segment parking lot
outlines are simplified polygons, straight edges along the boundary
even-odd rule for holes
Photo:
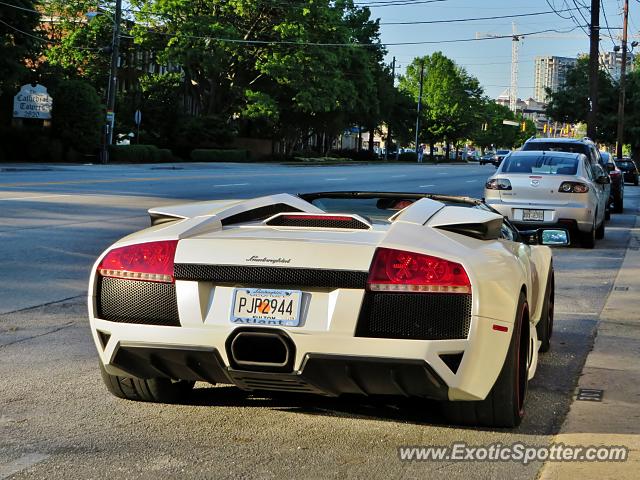
[[[86,285],[93,260],[106,246],[125,234],[148,225],[147,208],[192,200],[250,197],[268,193],[343,190],[427,191],[479,197],[493,166],[376,165],[305,167],[274,165],[208,165],[186,164],[174,166],[64,166],[4,168],[0,175],[0,234],[3,244],[0,275],[0,478],[14,473],[16,478],[114,477],[143,478],[171,477],[187,474],[218,478],[342,478],[346,476],[364,478],[537,478],[541,463],[524,466],[511,462],[400,462],[397,448],[406,445],[448,445],[460,441],[472,445],[509,444],[548,445],[559,430],[572,401],[576,381],[593,342],[596,324],[622,263],[636,218],[640,187],[627,187],[624,214],[614,215],[596,249],[562,248],[554,249],[556,274],[556,327],[551,351],[543,356],[530,390],[525,421],[515,430],[488,430],[448,426],[440,415],[437,404],[424,401],[351,397],[337,399],[289,394],[267,395],[248,394],[234,387],[199,384],[189,402],[181,405],[142,404],[117,399],[108,394],[100,378],[97,358],[86,316]]]

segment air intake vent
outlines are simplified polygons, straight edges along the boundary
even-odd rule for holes
[[[439,355],[441,359],[454,374],[456,374],[461,363],[463,357],[464,351],[459,353],[449,354],[443,354]]]
[[[288,213],[277,215],[267,220],[265,224],[271,226],[307,228],[348,229],[367,230],[372,227],[365,220],[353,215],[319,214],[292,214]]]
[[[221,222],[223,226],[234,224],[264,220],[279,213],[286,212],[300,212],[299,209],[283,203],[277,203],[279,204],[268,205],[246,211],[224,218]]]

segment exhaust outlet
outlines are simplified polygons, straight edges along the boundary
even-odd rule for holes
[[[280,331],[261,329],[254,330],[239,330],[227,340],[227,350],[231,366],[236,369],[243,370],[280,372],[292,371],[295,354],[295,348],[290,338]]]

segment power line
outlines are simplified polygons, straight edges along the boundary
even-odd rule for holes
[[[412,21],[400,22],[380,22],[380,25],[407,25],[430,24],[456,23],[461,22],[480,21],[487,20],[506,19],[524,17],[539,16],[557,13],[557,11],[554,10],[548,11],[529,13],[506,15],[501,15],[484,17],[468,18],[463,18],[443,20]],[[576,9],[570,8],[568,9],[560,10],[560,12],[564,12]]]

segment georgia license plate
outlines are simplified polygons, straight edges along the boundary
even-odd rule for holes
[[[302,295],[301,291],[257,289],[250,289],[236,288],[234,292],[234,300],[231,318],[231,323],[240,324],[295,327],[299,325]]]
[[[544,211],[542,210],[523,210],[523,221],[544,221]]]

